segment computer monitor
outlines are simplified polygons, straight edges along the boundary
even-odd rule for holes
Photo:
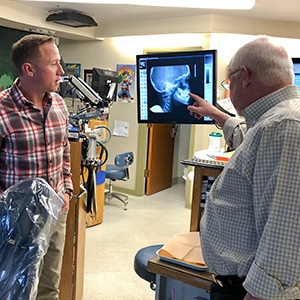
[[[78,96],[73,86],[69,85],[68,80],[64,80],[62,79],[59,86],[58,93],[64,98],[78,98]],[[72,68],[67,68],[67,66],[65,62],[61,56],[61,60],[60,63],[64,71],[64,77],[73,76],[71,75],[75,76],[77,75],[77,71],[75,68],[71,69]]]
[[[187,106],[194,103],[194,100],[190,98],[189,93],[191,92],[199,95],[215,106],[216,100],[216,50],[197,50],[199,51],[179,52],[161,53],[137,55],[136,59],[137,73],[137,93],[138,123],[201,124],[211,124],[215,122],[209,117],[203,117],[199,120],[190,115]]]
[[[107,69],[93,68],[92,71],[92,87],[100,96],[102,98],[106,100],[112,101],[116,101],[116,93],[118,81],[118,72]]]
[[[298,85],[299,92],[300,90],[300,58],[292,58],[293,63],[294,77],[294,83],[297,87]]]

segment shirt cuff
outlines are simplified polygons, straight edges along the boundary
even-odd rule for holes
[[[225,122],[223,128],[224,136],[232,136],[235,129],[241,122],[241,118],[237,117],[229,117]]]
[[[246,279],[243,284],[244,287],[252,296],[264,299],[280,300],[285,299],[300,299],[300,292],[298,286],[290,287],[282,284],[280,281],[266,273],[266,272],[254,263],[253,263],[247,275]]]
[[[64,180],[64,186],[65,190],[69,190],[73,191],[73,185],[71,177],[66,177],[65,175]]]

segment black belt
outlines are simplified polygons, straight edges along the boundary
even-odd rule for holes
[[[245,281],[245,277],[240,277],[233,275],[224,276],[218,275],[213,274],[212,277],[214,282],[218,285],[225,288],[234,287],[241,287],[243,282]]]

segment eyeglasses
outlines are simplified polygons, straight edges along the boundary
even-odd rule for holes
[[[224,80],[220,83],[221,85],[224,89],[229,91],[230,89],[230,85],[231,84],[227,83],[227,79]]]
[[[229,82],[229,78],[233,76],[235,74],[241,70],[239,66],[239,68],[233,72],[224,80],[220,83],[224,89],[229,91],[230,89],[230,83],[227,82]]]

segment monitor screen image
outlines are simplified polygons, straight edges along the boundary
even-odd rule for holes
[[[300,58],[292,58],[293,63],[294,77],[294,86],[295,84],[298,88],[300,92]]]
[[[102,98],[106,100],[115,101],[116,101],[116,95],[118,80],[118,72],[107,69],[93,68],[92,71],[92,89],[96,91],[100,96]]]
[[[193,104],[194,100],[190,98],[189,92],[197,94],[205,99],[215,106],[216,100],[216,50],[197,50],[199,51],[162,53],[137,55],[136,59],[137,73],[137,96],[138,118],[138,123],[201,124],[211,124],[215,122],[211,119],[204,116],[199,120],[190,115],[187,106]]]

